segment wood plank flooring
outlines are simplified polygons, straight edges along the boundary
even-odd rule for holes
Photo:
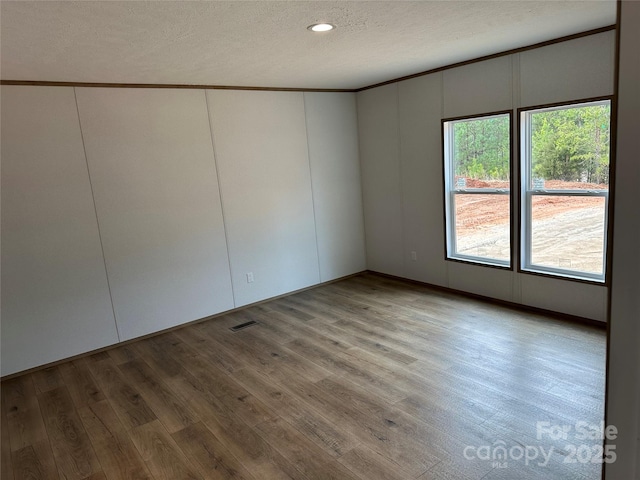
[[[372,274],[364,274],[150,338],[2,382],[1,428],[2,480],[45,479],[72,479],[83,480],[202,479],[477,480],[600,479],[600,464],[575,455],[571,448],[585,443],[596,451],[599,440],[579,441],[572,430],[564,440],[538,435],[537,422],[548,422],[548,426],[598,425],[603,417],[605,369],[605,331],[499,306]],[[259,324],[233,333],[229,327],[255,319]],[[517,458],[526,449],[536,459]],[[507,458],[486,458],[507,450]]]

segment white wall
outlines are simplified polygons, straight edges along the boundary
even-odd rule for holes
[[[74,92],[72,88],[2,86],[2,186],[2,300],[1,365],[3,375],[118,342],[93,201],[78,119]]]
[[[513,84],[512,77],[512,63],[515,55],[509,55],[448,70],[443,72],[443,118],[448,118],[507,110],[513,108],[512,93]]]
[[[618,458],[616,463],[605,465],[605,479],[610,480],[640,479],[640,251],[640,218],[638,206],[638,186],[640,182],[640,138],[638,134],[638,119],[640,115],[640,63],[638,59],[638,46],[640,42],[640,2],[624,1],[619,4],[621,24],[620,33],[620,58],[618,104],[618,127],[616,167],[613,257],[613,276],[611,289],[611,304],[607,410],[607,422],[619,428],[619,437],[609,443],[616,446]]]
[[[126,340],[167,328],[233,308],[228,258],[205,95],[201,90],[77,88],[78,105],[114,307],[121,340]]]
[[[304,111],[303,94],[299,92],[269,92],[207,91],[215,148],[221,180],[221,190],[229,248],[232,280],[237,307],[315,284],[320,281]],[[247,279],[247,273],[252,273],[254,280],[251,284]]]
[[[520,53],[520,73],[521,107],[534,106],[577,99],[583,99],[613,94],[615,42],[615,31],[597,34]]]
[[[72,87],[2,87],[2,375],[7,375],[277,295],[364,270],[363,228],[354,94],[185,90],[76,88],[78,106]],[[245,272],[254,272],[254,283],[247,283]]]
[[[399,136],[399,146],[401,170],[401,186],[403,243],[402,250],[404,258],[404,274],[407,278],[443,286],[447,284],[447,266],[444,259],[443,242],[444,235],[443,212],[430,206],[441,204],[443,192],[442,182],[430,181],[429,188],[425,188],[425,179],[434,179],[442,178],[442,166],[440,162],[426,162],[424,158],[436,158],[440,156],[441,146],[440,134],[441,126],[440,122],[442,106],[441,90],[442,86],[442,73],[415,78],[398,84]],[[415,260],[410,253],[415,251]]]
[[[366,269],[364,227],[358,145],[356,101],[355,95],[348,93],[338,93],[304,92],[304,98],[309,155],[320,273],[320,281],[325,282]]]
[[[403,247],[402,197],[399,146],[398,84],[394,83],[389,85],[365,91],[358,94],[358,128],[365,230],[367,269],[402,276],[404,272]]]
[[[602,321],[606,319],[607,287],[533,276],[512,271],[445,261],[441,119],[513,109],[516,123],[515,111],[518,107],[613,94],[613,54],[616,40],[612,31],[464,66],[368,90],[358,93],[359,135],[363,184],[367,263],[369,269],[490,297]],[[512,156],[514,165],[518,156],[515,147]],[[416,252],[416,260],[412,259],[411,252]]]

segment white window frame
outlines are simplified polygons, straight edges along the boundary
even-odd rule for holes
[[[542,112],[601,105],[611,105],[611,99],[599,100],[522,110],[520,112],[520,128],[521,164],[520,168],[521,214],[520,249],[521,271],[544,274],[578,280],[583,280],[604,283],[606,278],[607,264],[607,251],[609,194],[609,190],[591,190],[575,189],[557,190],[532,188],[532,179],[531,156],[532,146],[531,115]],[[534,196],[561,196],[570,197],[574,196],[605,197],[604,211],[603,272],[599,274],[533,264],[531,260],[532,226],[532,205]]]
[[[509,210],[510,214],[509,231],[509,237],[511,242],[513,227],[511,189],[471,188],[460,188],[454,185],[455,173],[455,164],[453,156],[455,139],[453,125],[460,122],[474,121],[502,117],[507,117],[509,121],[509,181],[512,186],[512,110],[468,117],[446,119],[442,120],[443,139],[445,209],[445,231],[446,259],[510,269],[512,268],[513,247],[511,243],[509,260],[504,260],[457,253],[455,195],[462,194],[505,195],[509,196]]]

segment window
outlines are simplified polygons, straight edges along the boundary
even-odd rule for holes
[[[610,131],[610,100],[521,111],[521,218],[521,270],[588,280],[605,281],[606,240],[609,181]]]
[[[511,159],[511,113],[498,113],[479,117],[443,120],[444,146],[444,172],[447,258],[505,267],[511,266],[511,200],[510,193]]]

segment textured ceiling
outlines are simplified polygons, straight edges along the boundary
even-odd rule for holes
[[[1,79],[84,82],[186,84],[308,88],[356,88],[450,64],[608,25],[615,23],[615,1],[280,1],[35,1],[2,1],[0,5],[1,23]],[[306,26],[321,21],[333,23],[338,28],[330,33],[315,34],[307,31]]]

